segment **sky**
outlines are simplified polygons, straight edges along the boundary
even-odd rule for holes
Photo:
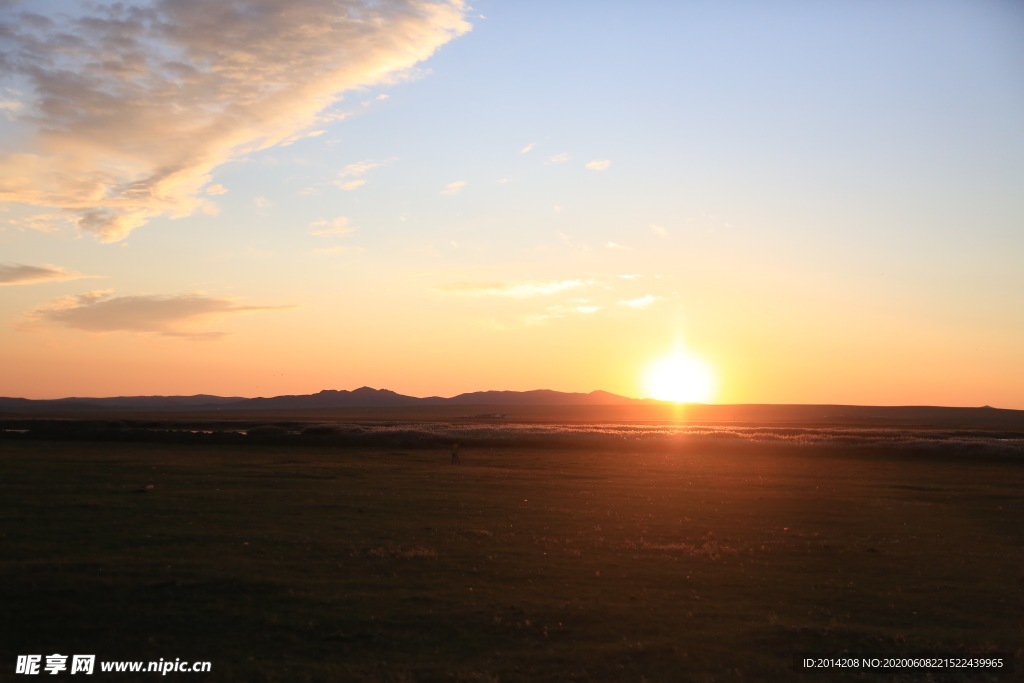
[[[491,389],[604,390],[635,397],[651,395],[651,364],[679,353],[713,372],[715,388],[700,399],[718,403],[917,404],[1024,407],[1024,4],[992,0],[804,1],[563,1],[157,0],[118,2],[0,1],[0,395],[28,397],[163,395],[271,396],[370,386],[422,397]]]

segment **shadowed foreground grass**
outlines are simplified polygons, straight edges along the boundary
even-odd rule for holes
[[[0,570],[2,669],[12,673],[17,654],[96,654],[98,660],[210,660],[211,674],[170,674],[171,679],[220,681],[1009,680],[1020,677],[1024,634],[1024,468],[1012,461],[835,454],[813,448],[747,449],[737,455],[568,450],[462,449],[462,466],[452,467],[447,451],[420,451],[8,441],[0,454],[0,541],[4,550]],[[925,653],[955,655],[1010,654],[1015,672],[911,674],[795,671],[797,655],[842,653],[877,656]],[[128,681],[132,675],[95,673],[94,677]]]

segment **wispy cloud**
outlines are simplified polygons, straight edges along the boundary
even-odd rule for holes
[[[355,231],[355,228],[351,226],[350,221],[346,216],[340,216],[330,221],[322,219],[309,224],[310,234],[319,236],[349,234]]]
[[[372,170],[386,166],[391,160],[382,161],[368,160],[357,162],[345,166],[339,174],[339,178],[362,176]]]
[[[604,171],[611,167],[611,160],[604,160],[594,160],[589,162],[585,164],[585,168],[590,170],[597,171]]]
[[[568,152],[564,152],[552,156],[547,159],[547,164],[560,164],[568,162],[571,158],[571,156]]]
[[[366,179],[362,177],[371,171],[386,166],[391,163],[394,159],[386,160],[365,160],[347,165],[338,174],[334,182],[336,186],[345,191],[351,191],[359,188],[366,184]]]
[[[72,211],[78,226],[107,242],[120,240],[158,216],[178,217],[193,214],[211,200],[203,191],[216,167],[238,156],[292,141],[318,123],[318,115],[331,107],[345,91],[387,82],[427,58],[442,45],[471,28],[465,18],[469,10],[461,0],[398,0],[384,3],[367,0],[262,0],[252,3],[187,0],[149,0],[143,3],[77,3],[51,18],[18,11],[8,2],[0,22],[0,75],[29,95],[3,95],[3,112],[18,130],[0,150],[0,201]]]
[[[668,236],[669,234],[668,230],[664,227],[653,223],[650,227],[652,232],[656,235],[663,238]]]
[[[31,230],[41,232],[54,232],[66,227],[74,226],[75,221],[74,216],[68,212],[47,212],[7,219],[7,224],[19,230]]]
[[[0,286],[33,284],[45,282],[61,281],[99,277],[70,272],[53,265],[36,266],[8,263],[10,264],[0,264]]]
[[[335,181],[336,186],[337,186],[344,191],[352,191],[366,184],[366,179],[354,179],[346,181],[339,180]]]
[[[458,194],[465,187],[466,183],[465,181],[453,181],[455,182],[448,183],[442,191],[441,194],[447,196],[452,196]]]
[[[605,245],[606,248],[614,250],[622,250],[627,251],[632,249],[630,247],[619,244],[613,241],[608,241]]]
[[[496,296],[516,298],[526,298],[536,296],[546,296],[581,287],[590,283],[582,280],[575,279],[571,280],[545,281],[493,282],[456,282],[440,285],[437,289],[457,294],[473,296]]]
[[[283,147],[289,146],[301,140],[319,137],[325,134],[327,130],[319,129],[321,130],[306,131],[295,133],[278,144]]]
[[[635,308],[638,309],[647,307],[660,300],[662,297],[648,294],[644,296],[620,301],[621,304],[631,308]]]
[[[528,153],[534,149],[537,143],[531,142],[526,145],[520,149],[520,154],[524,154]]]
[[[4,93],[0,93],[0,111],[7,120],[14,120],[17,113],[23,110],[24,104],[18,96],[18,92],[6,87]]]
[[[592,315],[600,312],[603,308],[602,306],[591,304],[585,300],[581,300],[570,305],[554,305],[546,307],[542,312],[530,314],[522,318],[522,322],[529,326],[536,326],[548,323],[549,321],[561,319],[574,315]]]
[[[604,307],[594,302],[588,298],[578,298],[572,300],[567,308],[572,312],[586,315],[590,315],[601,311]]]
[[[313,249],[313,253],[319,255],[353,254],[360,254],[366,251],[363,247],[339,245],[328,247],[321,247]]]
[[[170,296],[152,295],[113,297],[113,290],[96,290],[77,296],[65,297],[35,309],[28,314],[30,318],[58,324],[74,329],[91,332],[140,332],[161,334],[166,336],[197,337],[219,336],[223,333],[198,331],[191,329],[195,324],[244,312],[290,308],[290,306],[256,306],[242,305],[228,299],[196,294]]]

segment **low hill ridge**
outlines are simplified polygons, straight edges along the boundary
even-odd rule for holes
[[[450,397],[415,397],[384,389],[363,386],[353,390],[324,389],[314,394],[248,398],[200,394],[189,396],[128,396],[103,398],[73,397],[46,400],[0,397],[0,416],[38,416],[84,413],[111,415],[118,411],[138,411],[168,413],[207,412],[223,415],[227,413],[345,409],[368,410],[405,409],[419,407],[480,407],[480,414],[525,415],[543,415],[547,420],[567,410],[575,409],[576,419],[683,420],[690,423],[831,424],[894,426],[901,425],[931,425],[997,428],[1024,430],[1024,411],[989,407],[883,406],[784,404],[688,404],[678,409],[670,403],[649,399],[635,399],[600,390],[584,393],[541,389],[526,391],[491,390],[465,393]]]
[[[527,391],[500,391],[494,390],[464,393],[450,398],[436,396],[418,397],[400,394],[392,390],[363,386],[353,390],[325,389],[313,394],[247,398],[241,397],[224,397],[202,394],[183,396],[76,397],[38,400],[0,396],[0,409],[9,410],[59,408],[101,409],[106,408],[141,408],[157,410],[191,409],[207,407],[223,409],[258,409],[262,410],[308,408],[355,407],[395,407],[425,405],[617,405],[640,404],[648,401],[620,396],[608,392],[572,393],[544,389]]]

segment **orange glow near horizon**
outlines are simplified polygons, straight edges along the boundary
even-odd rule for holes
[[[707,403],[714,398],[717,388],[717,379],[713,368],[706,360],[678,347],[669,355],[657,359],[648,366],[644,385],[647,397],[678,403]]]

